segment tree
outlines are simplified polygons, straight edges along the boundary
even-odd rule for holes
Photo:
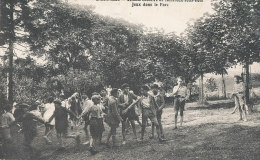
[[[246,1],[238,0],[233,0],[229,1],[225,0],[219,1],[214,1],[213,5],[216,12],[212,15],[205,19],[203,26],[207,26],[207,31],[213,36],[203,36],[204,40],[211,42],[208,46],[208,51],[211,51],[212,54],[217,54],[221,57],[223,57],[223,61],[220,61],[222,66],[226,66],[227,62],[235,63],[239,63],[243,64],[246,71],[245,81],[246,83],[246,101],[249,102],[249,65],[253,62],[259,62],[260,58],[259,49],[259,35],[260,13],[260,3],[256,0],[244,0]],[[219,59],[213,59],[218,61]]]
[[[205,73],[210,73],[214,71],[214,67],[213,63],[215,59],[214,54],[212,54],[212,42],[210,38],[214,34],[207,25],[209,23],[210,19],[206,19],[207,15],[205,15],[205,16],[199,19],[192,25],[187,28],[186,33],[187,44],[187,48],[189,48],[189,56],[191,60],[191,63],[193,67],[192,69],[193,73],[195,73],[200,76],[200,90],[199,103],[203,104],[205,103],[203,79]]]
[[[10,103],[13,103],[13,97],[14,99],[13,90],[13,59],[15,51],[16,49],[17,51],[16,45],[18,45],[22,42],[24,41],[24,37],[27,35],[22,32],[24,32],[23,27],[28,17],[27,16],[26,8],[28,8],[28,2],[31,0],[11,0],[13,1],[6,0],[2,0],[1,3],[1,12],[0,21],[1,25],[0,30],[0,44],[1,48],[7,48],[6,53],[6,54],[8,58],[8,62],[7,91],[7,98]]]
[[[41,57],[45,56],[50,65],[54,65],[58,64],[60,68],[60,71],[67,72],[70,68],[77,69],[86,70],[90,67],[89,60],[89,52],[91,45],[91,40],[92,36],[91,33],[97,20],[97,17],[91,15],[94,13],[88,8],[84,8],[80,7],[77,9],[59,1],[60,0],[49,1],[39,1],[33,3],[34,8],[30,8],[30,14],[31,20],[24,26],[29,33],[28,42],[30,48],[36,56]]]
[[[119,20],[115,20],[107,17],[100,16],[94,13],[89,7],[73,6],[68,5],[56,0],[57,1],[43,1],[35,3],[33,8],[30,9],[30,13],[31,21],[27,23],[26,28],[30,34],[28,41],[31,49],[36,56],[46,56],[51,71],[52,66],[58,65],[59,67],[55,71],[54,76],[61,74],[67,74],[72,67],[76,71],[84,71],[92,74],[96,72],[103,79],[103,85],[113,83],[112,86],[119,87],[126,79],[123,77],[129,77],[128,81],[132,82],[140,78],[141,64],[138,60],[139,55],[138,48],[139,41],[142,34],[142,29],[138,26]]]

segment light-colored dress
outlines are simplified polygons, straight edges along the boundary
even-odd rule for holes
[[[43,115],[43,119],[46,121],[48,121],[53,114],[55,110],[55,106],[54,103],[48,103],[46,104],[45,105],[45,111]],[[55,118],[53,118],[51,122],[48,124],[52,125],[55,125]]]

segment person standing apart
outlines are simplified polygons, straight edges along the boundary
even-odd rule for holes
[[[235,107],[233,111],[234,113],[236,109],[239,108],[240,115],[240,119],[238,120],[242,120],[242,114],[244,114],[244,121],[247,121],[246,109],[244,99],[244,83],[240,81],[243,79],[239,76],[235,76],[234,78],[235,82],[233,89],[233,91],[232,95],[235,99]]]
[[[174,104],[175,120],[175,128],[173,129],[177,129],[177,121],[178,113],[180,110],[180,126],[182,126],[184,113],[183,114],[184,110],[185,102],[189,99],[189,95],[188,90],[183,81],[182,77],[178,77],[177,80],[177,86],[174,87],[172,93],[167,93],[166,96],[169,97],[174,97]]]

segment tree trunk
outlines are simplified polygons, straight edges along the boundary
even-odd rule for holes
[[[248,104],[250,99],[249,98],[249,82],[250,84],[249,75],[249,64],[248,60],[247,60],[244,66],[245,72],[245,82],[244,80],[245,84],[245,103]]]
[[[190,90],[189,92],[189,96],[191,99],[192,93],[192,86],[188,89]]]
[[[200,95],[199,102],[200,104],[204,104],[204,90],[203,77],[203,73],[201,73],[200,78],[201,76],[200,81]]]
[[[10,29],[9,34],[10,32],[9,43],[9,49],[8,58],[9,62],[7,79],[7,98],[10,104],[11,103],[12,105],[13,101],[13,49],[15,37],[14,30],[14,23],[13,14],[14,6],[13,1],[9,1],[10,5]]]
[[[222,71],[222,89],[223,97],[226,98],[227,98],[226,95],[226,86],[224,77],[224,73]]]

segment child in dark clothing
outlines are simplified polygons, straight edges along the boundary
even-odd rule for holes
[[[54,102],[55,106],[55,110],[53,115],[50,118],[48,122],[50,122],[54,117],[55,119],[55,127],[58,140],[60,144],[60,149],[64,149],[65,148],[63,143],[62,136],[66,138],[74,138],[75,140],[77,145],[81,144],[80,143],[80,139],[79,135],[68,135],[68,113],[73,114],[75,114],[71,112],[71,111],[66,108],[61,106],[61,101],[57,99]],[[75,117],[77,116],[75,115],[74,115]]]
[[[31,145],[32,142],[35,137],[36,137],[37,133],[37,122],[42,122],[40,123],[46,124],[42,117],[41,118],[41,114],[37,109],[37,105],[32,105],[29,109],[29,111],[26,111],[24,115],[23,116],[22,121],[24,136],[24,145],[29,148],[30,152],[32,153],[31,155],[35,154],[36,153],[36,149],[34,149]]]

